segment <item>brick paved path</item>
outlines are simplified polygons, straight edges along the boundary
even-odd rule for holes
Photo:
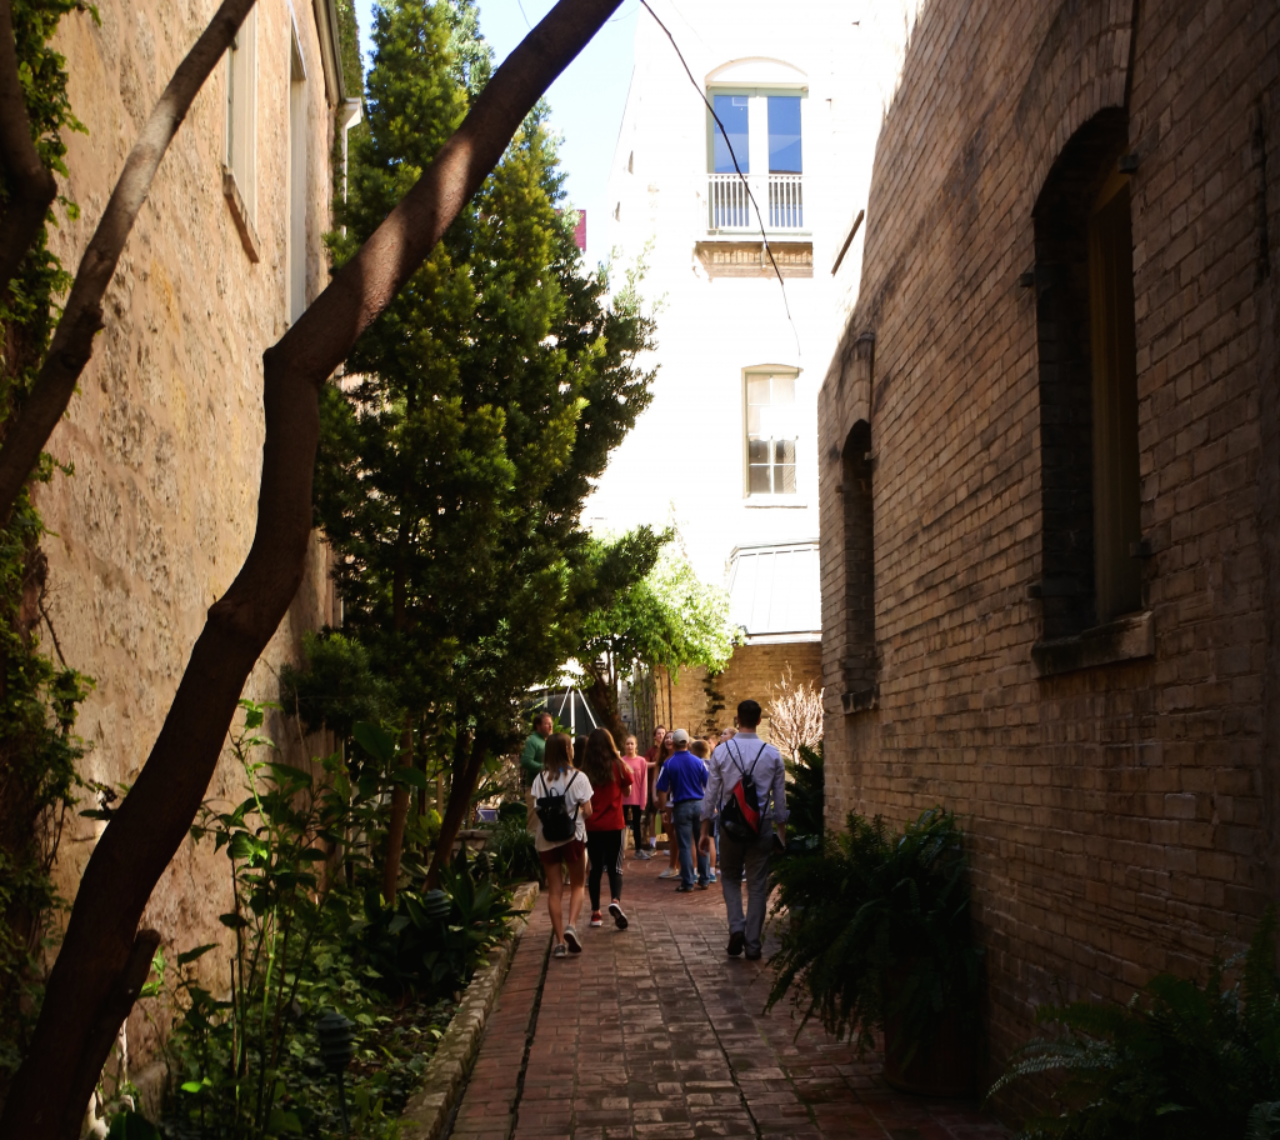
[[[550,926],[543,897],[519,947],[451,1132],[453,1140],[652,1138],[658,1140],[708,1137],[839,1138],[874,1140],[996,1140],[1009,1134],[971,1106],[910,1098],[888,1091],[880,1080],[878,1059],[856,1060],[852,1050],[810,1023],[797,1039],[789,1004],[762,1015],[770,974],[764,961],[729,960],[724,953],[727,931],[719,888],[677,896],[672,883],[655,878],[666,859],[647,863],[627,861],[623,904],[632,923],[627,931],[582,927],[585,952],[564,960],[548,960]]]

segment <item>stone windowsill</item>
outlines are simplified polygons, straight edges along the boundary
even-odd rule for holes
[[[1153,615],[1149,610],[1122,617],[1073,636],[1037,642],[1032,648],[1032,658],[1036,675],[1042,678],[1114,663],[1137,660],[1154,656],[1155,646]]]
[[[260,260],[260,243],[233,171],[229,167],[223,166],[223,189],[244,248],[251,262],[257,264]]]

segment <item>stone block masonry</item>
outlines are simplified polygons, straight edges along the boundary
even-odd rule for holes
[[[992,1062],[1029,1036],[1034,1005],[1066,996],[1125,1000],[1156,971],[1201,974],[1212,954],[1243,942],[1277,889],[1277,766],[1280,762],[1280,560],[1280,329],[1276,302],[1280,202],[1280,6],[1236,0],[1205,4],[988,1],[967,5],[923,4],[909,41],[897,92],[883,123],[867,213],[860,296],[819,397],[823,627],[829,825],[852,809],[902,822],[939,801],[959,812],[972,841],[978,921],[988,950]],[[1100,405],[1090,397],[1092,322],[1087,233],[1107,176],[1122,179],[1130,207],[1137,434],[1134,481],[1140,533],[1124,552],[1141,566],[1141,606],[1112,623],[1097,616],[1096,559]],[[848,701],[855,678],[870,697]],[[871,612],[858,609],[872,576]]]

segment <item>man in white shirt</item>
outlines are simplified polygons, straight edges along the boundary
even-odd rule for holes
[[[748,961],[761,958],[761,937],[766,914],[770,855],[776,844],[779,850],[785,846],[784,827],[787,816],[785,800],[785,768],[778,749],[760,739],[756,732],[761,718],[761,706],[754,700],[745,700],[737,706],[737,736],[717,747],[708,764],[709,776],[702,807],[702,833],[699,850],[710,854],[712,817],[721,810],[745,775],[755,787],[760,814],[757,839],[740,843],[720,828],[719,861],[730,934],[727,952],[732,958],[744,953]],[[742,879],[745,866],[748,895],[747,911],[744,919],[742,900]]]

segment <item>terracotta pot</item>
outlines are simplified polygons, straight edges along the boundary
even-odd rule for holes
[[[970,1096],[975,1088],[977,1048],[972,1033],[965,1033],[959,1014],[948,1010],[941,1016],[932,1039],[919,1043],[908,1064],[902,1063],[911,1045],[906,1041],[901,1016],[890,1017],[885,1024],[885,1080],[893,1088],[899,1091],[926,1096],[957,1098]]]

